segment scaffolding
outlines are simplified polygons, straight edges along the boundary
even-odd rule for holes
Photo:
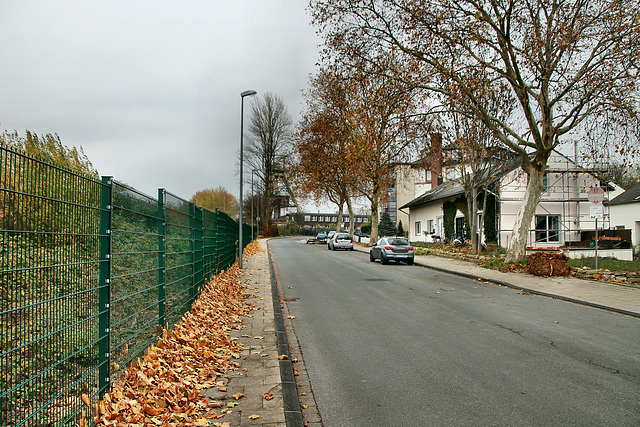
[[[607,167],[585,168],[575,160],[555,152],[549,160],[544,179],[543,190],[534,217],[533,228],[529,230],[528,247],[536,249],[547,248],[590,247],[596,230],[596,221],[600,235],[614,237],[614,234],[624,234],[612,229],[609,206],[605,203],[603,219],[591,218],[589,210],[592,203],[587,199],[591,187],[602,187],[605,192],[605,202],[609,201],[618,194],[611,194],[616,189],[602,179]],[[499,207],[499,217],[497,221],[499,244],[505,247],[509,245],[514,223],[526,191],[526,175],[520,169],[507,175],[507,181],[503,178],[498,201]],[[624,242],[623,237],[611,239],[611,242]]]

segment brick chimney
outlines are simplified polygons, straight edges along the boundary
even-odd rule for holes
[[[431,173],[431,188],[434,188],[442,182],[442,135],[439,133],[431,133],[430,167]]]

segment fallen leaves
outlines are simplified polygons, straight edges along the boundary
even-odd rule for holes
[[[252,296],[246,292],[247,288],[238,281],[241,272],[237,264],[207,282],[199,298],[171,331],[163,330],[161,338],[149,348],[143,360],[138,359],[128,366],[121,381],[105,394],[101,401],[92,405],[89,397],[84,393],[80,399],[88,407],[92,407],[95,426],[137,425],[141,426],[186,425],[209,425],[209,420],[222,417],[227,409],[222,407],[220,415],[209,408],[221,406],[218,402],[210,404],[201,393],[202,389],[215,387],[219,376],[231,370],[237,370],[241,365],[233,360],[239,358],[242,347],[230,339],[230,331],[242,328],[242,316],[247,316],[256,308],[246,300]],[[262,250],[255,241],[245,249],[244,254],[249,256]],[[237,392],[233,397],[238,401],[245,395]],[[230,401],[226,406],[230,408],[240,403]],[[226,387],[219,386],[218,391],[227,391]]]
[[[274,399],[276,397],[273,394],[269,393],[265,393],[263,397],[264,397],[264,399],[269,401],[270,400]]]

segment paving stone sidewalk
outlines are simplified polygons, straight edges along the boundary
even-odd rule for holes
[[[249,257],[244,257],[243,271],[239,279],[242,284],[248,287],[247,292],[256,295],[248,301],[258,308],[250,317],[243,317],[244,328],[240,330],[232,330],[231,335],[235,342],[242,344],[244,348],[239,360],[241,367],[236,371],[229,371],[222,391],[213,389],[206,392],[208,398],[222,401],[229,409],[229,413],[217,421],[222,425],[227,422],[231,426],[249,426],[282,427],[286,426],[276,333],[271,283],[271,276],[266,241],[262,239],[258,241],[264,251]],[[244,394],[238,400],[233,397],[238,393]]]

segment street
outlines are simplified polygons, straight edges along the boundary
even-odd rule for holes
[[[271,240],[269,244],[280,284],[301,349],[315,399],[325,426],[524,425],[640,425],[640,319],[543,297],[524,294],[515,290],[404,264],[370,263],[367,253],[328,251],[326,245],[307,245],[298,237]]]

